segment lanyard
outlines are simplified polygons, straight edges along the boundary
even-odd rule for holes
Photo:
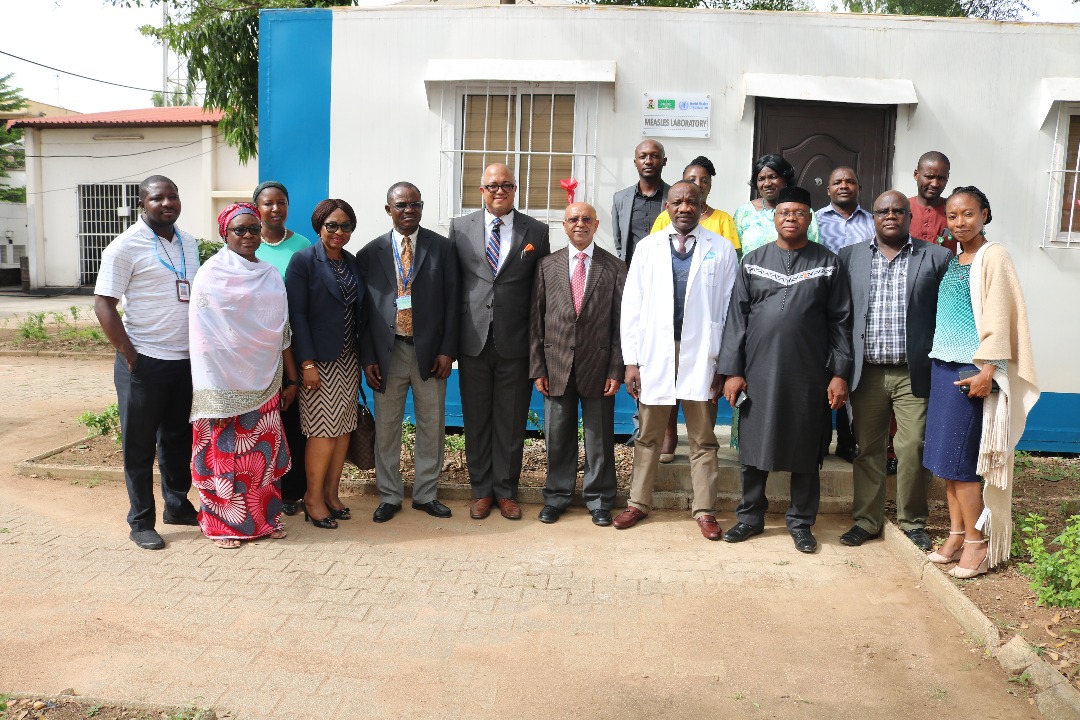
[[[402,283],[402,293],[408,295],[408,287],[413,273],[414,265],[411,265],[407,277],[404,272],[397,240],[392,237],[391,240],[393,246],[396,268]]]
[[[155,233],[155,251],[157,259],[162,265],[177,276],[179,280],[186,280],[186,257],[182,243],[182,238],[179,233],[174,231],[178,243],[180,248],[181,262],[181,268],[179,272],[170,263],[165,261],[161,256],[160,248],[162,244],[161,238]]]

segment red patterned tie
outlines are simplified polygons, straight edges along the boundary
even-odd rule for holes
[[[580,314],[584,291],[586,276],[586,269],[585,265],[586,253],[580,251],[576,256],[578,260],[571,278],[571,288],[575,314]]]

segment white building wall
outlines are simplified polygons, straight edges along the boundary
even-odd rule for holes
[[[79,259],[77,187],[82,184],[139,182],[148,175],[161,174],[171,178],[178,186],[182,204],[179,226],[199,238],[217,239],[216,216],[221,206],[233,201],[223,196],[250,197],[250,191],[257,183],[257,164],[240,165],[235,151],[213,136],[217,134],[215,126],[178,126],[172,127],[98,128],[75,128],[27,130],[44,157],[35,168],[28,167],[28,179],[35,187],[28,187],[27,201],[32,216],[39,208],[36,250],[38,256],[32,270],[32,287],[72,287],[79,284]],[[99,138],[141,135],[141,140],[105,140]]]
[[[673,183],[688,160],[703,153],[718,166],[709,204],[731,212],[748,198],[753,145],[755,98],[743,98],[743,73],[767,73],[911,80],[917,90],[918,105],[898,107],[891,185],[910,195],[916,191],[912,175],[918,156],[928,150],[942,150],[953,160],[951,185],[976,184],[991,198],[994,220],[987,233],[1010,249],[1027,295],[1040,381],[1056,392],[1080,392],[1080,379],[1065,360],[1080,353],[1080,333],[1062,331],[1065,317],[1074,326],[1072,299],[1080,292],[1080,251],[1040,249],[1056,114],[1039,118],[1040,82],[1044,77],[1080,77],[1079,27],[1071,26],[836,14],[735,12],[589,7],[504,6],[487,8],[409,7],[336,11],[333,34],[330,191],[354,204],[360,221],[351,250],[390,227],[382,207],[387,186],[404,178],[418,184],[428,202],[425,224],[446,231],[433,202],[439,195],[441,118],[438,93],[427,94],[423,78],[428,59],[596,60],[617,62],[617,82],[600,88],[597,193],[585,199],[596,204],[601,220],[600,243],[610,249],[610,200],[614,192],[636,181],[631,151],[641,139],[639,99],[644,91],[708,92],[714,98],[710,139],[663,138],[670,162],[664,178]]]
[[[16,203],[0,202],[0,267],[19,267],[18,262],[11,262],[16,254],[12,252],[15,247],[22,246],[24,254],[27,246],[28,233],[27,228],[27,208],[26,204]]]

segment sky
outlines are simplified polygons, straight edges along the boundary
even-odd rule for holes
[[[163,80],[163,53],[161,47],[139,33],[138,28],[144,24],[161,25],[162,15],[160,8],[123,8],[103,0],[0,0],[0,13],[5,29],[0,39],[0,50],[27,60],[97,79],[143,89],[129,90],[66,75],[0,54],[0,76],[14,71],[14,82],[27,98],[81,112],[94,112],[151,107],[152,91],[161,89]],[[1080,22],[1080,4],[1065,0],[1026,0],[1039,16],[1033,20],[1053,22]],[[384,4],[386,0],[368,0],[372,4]],[[819,0],[819,6],[831,4],[826,0]]]

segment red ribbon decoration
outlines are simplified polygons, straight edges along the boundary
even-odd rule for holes
[[[560,179],[560,185],[567,193],[567,205],[575,203],[575,192],[579,182],[574,178]]]

